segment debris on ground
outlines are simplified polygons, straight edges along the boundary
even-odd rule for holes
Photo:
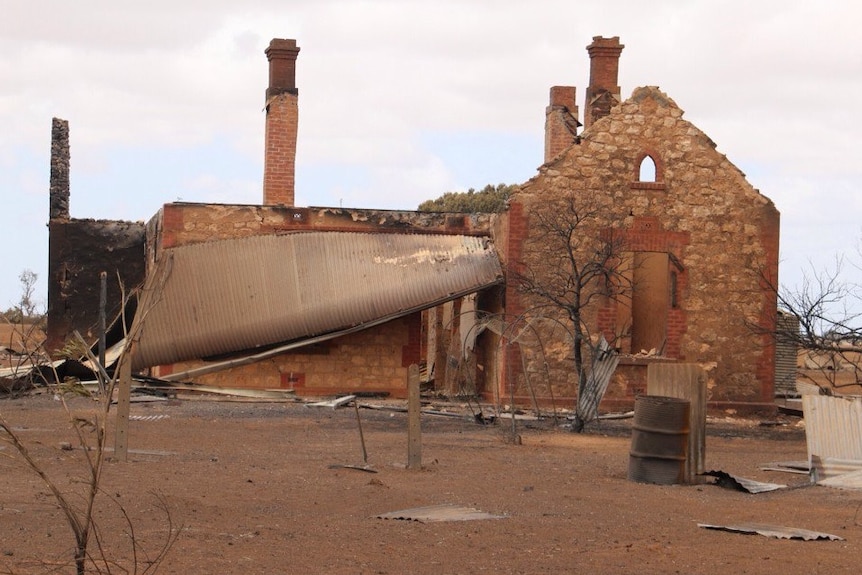
[[[797,528],[754,523],[730,525],[715,525],[698,523],[698,526],[702,528],[742,533],[743,534],[757,534],[765,536],[782,539],[797,539],[809,541],[821,540],[844,541],[842,537],[826,533]]]
[[[504,519],[504,515],[495,515],[472,508],[449,504],[414,508],[386,513],[377,516],[375,518],[414,521],[423,523],[434,522],[461,521],[495,519]]]
[[[708,476],[716,478],[715,485],[725,488],[755,494],[778,490],[787,488],[787,485],[773,483],[763,482],[732,475],[726,472],[719,470],[710,470],[699,475]]]

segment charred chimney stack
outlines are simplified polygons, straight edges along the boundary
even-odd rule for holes
[[[49,195],[49,220],[68,220],[70,216],[69,206],[70,196],[70,150],[68,121],[57,118],[52,118]]]

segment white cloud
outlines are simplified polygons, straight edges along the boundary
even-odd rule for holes
[[[298,177],[305,177],[296,199],[309,204],[342,203],[368,207],[409,207],[462,183],[446,152],[423,144],[422,132],[492,132],[503,138],[540,140],[550,85],[576,85],[581,103],[589,76],[586,46],[594,35],[619,36],[624,44],[619,79],[624,96],[640,85],[659,85],[686,112],[783,212],[782,252],[803,250],[799,237],[818,237],[818,254],[835,251],[860,232],[851,215],[858,212],[859,159],[854,136],[862,131],[862,117],[852,112],[862,97],[862,45],[857,38],[858,7],[850,1],[622,0],[613,5],[555,0],[442,0],[433,3],[417,0],[151,0],[145,3],[45,0],[38,2],[5,2],[0,27],[0,160],[4,198],[14,206],[1,210],[0,227],[34,245],[31,268],[39,268],[46,257],[41,239],[45,227],[23,227],[14,209],[17,193],[34,194],[42,185],[46,213],[51,116],[69,119],[72,144],[72,205],[75,216],[83,198],[108,207],[112,201],[75,186],[89,175],[117,176],[114,188],[123,189],[127,177],[151,191],[148,202],[127,202],[123,210],[147,209],[185,193],[200,201],[257,201],[260,184],[242,175],[200,175],[198,181],[171,169],[116,175],[117,151],[160,148],[204,166],[215,141],[228,143],[240,162],[262,165],[266,60],[262,52],[272,37],[296,38],[301,49],[297,66],[300,108]],[[16,289],[16,269],[0,279],[0,302]],[[474,149],[470,157],[478,171],[492,160]],[[152,213],[125,213],[116,217],[147,219]],[[542,149],[523,163],[538,166]],[[826,201],[843,201],[844,209],[833,209]]]

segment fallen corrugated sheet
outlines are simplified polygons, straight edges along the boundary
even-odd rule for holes
[[[387,321],[502,282],[502,269],[490,240],[471,236],[332,232],[305,232],[209,242],[166,249],[148,277],[136,317],[141,333],[133,364],[135,369],[243,351],[254,350]]]
[[[820,395],[803,395],[803,405],[809,461],[815,456],[847,460],[862,460],[862,400]]]
[[[823,485],[828,485],[823,481],[835,479],[845,475],[854,473],[862,470],[862,460],[849,460],[827,457],[821,457],[817,455],[811,455],[811,461],[812,479],[817,483]]]
[[[835,535],[798,528],[787,527],[753,523],[730,525],[719,525],[703,524],[699,523],[698,526],[702,528],[727,531],[748,534],[759,534],[764,536],[785,539],[799,539],[808,541],[821,540],[843,541],[843,538]]]
[[[840,474],[836,476],[824,479],[818,480],[817,483],[819,485],[841,489],[854,490],[862,490],[862,468],[857,468],[857,470]],[[862,462],[856,462],[861,465],[862,465]]]
[[[32,372],[41,367],[48,369],[55,369],[62,365],[66,360],[57,360],[52,362],[38,365],[34,365],[30,362],[17,366],[4,368],[0,368],[0,378],[12,378],[12,379],[29,377]]]
[[[760,469],[766,471],[776,471],[788,473],[807,475],[810,473],[810,464],[806,461],[788,461],[784,462],[775,462],[766,464],[759,466]]]
[[[414,508],[386,513],[377,516],[375,518],[416,521],[424,523],[430,522],[461,521],[495,519],[502,519],[506,516],[495,515],[472,508],[464,507],[452,504],[443,504],[441,505]]]
[[[217,395],[266,401],[276,401],[280,400],[297,401],[294,390],[281,389],[234,388],[218,386],[211,386],[191,383],[185,384],[166,383],[158,380],[135,382],[143,385],[141,389],[156,390],[167,393],[174,394],[185,392],[187,397],[191,394],[195,396]]]
[[[602,335],[597,350],[592,362],[591,370],[588,376],[584,390],[578,397],[578,414],[587,422],[594,420],[598,415],[598,407],[607,389],[610,380],[620,360],[619,355],[607,342]]]
[[[347,395],[332,400],[326,401],[313,402],[304,404],[306,408],[307,407],[328,407],[335,409],[342,407],[350,403],[356,399],[356,395]]]
[[[718,470],[704,472],[702,475],[716,477],[716,485],[725,488],[732,489],[749,493],[754,494],[772,491],[787,488],[787,485],[755,481],[750,479],[732,475],[726,472]]]

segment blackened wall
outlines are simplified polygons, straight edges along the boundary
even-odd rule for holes
[[[109,322],[120,311],[122,298],[120,280],[127,294],[142,284],[145,276],[145,224],[140,222],[93,220],[65,220],[53,219],[49,224],[48,328],[46,348],[52,356],[77,329],[89,342],[98,337],[97,329],[99,313],[100,275],[102,271],[107,272],[107,317]]]

